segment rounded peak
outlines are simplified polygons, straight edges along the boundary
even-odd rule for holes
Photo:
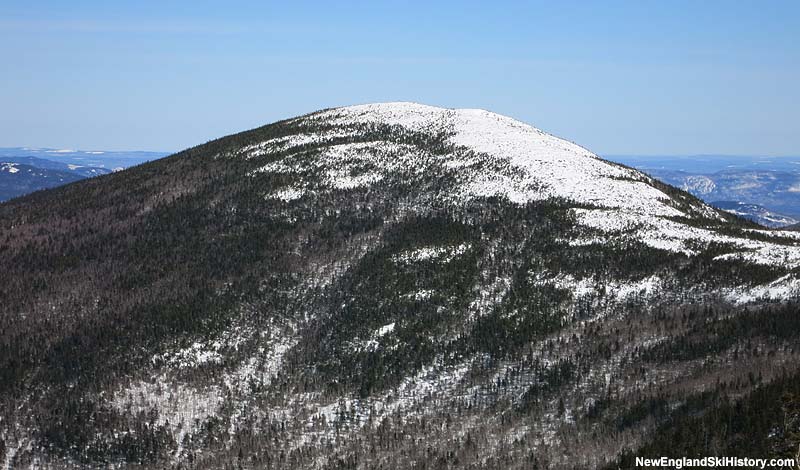
[[[368,112],[373,111],[378,112],[382,111],[409,112],[433,112],[455,114],[470,116],[494,116],[523,123],[510,117],[481,108],[452,108],[430,105],[422,103],[410,101],[390,101],[388,102],[375,102],[344,106],[333,108],[333,110],[339,110],[355,112]]]
[[[358,110],[381,109],[425,109],[448,110],[453,108],[445,108],[412,101],[390,101],[388,102],[374,102],[357,104],[338,107],[332,109],[345,110]]]
[[[537,128],[516,119],[484,109],[476,108],[450,108],[440,107],[414,102],[397,101],[399,102],[382,102],[361,104],[334,108],[321,112],[318,116],[342,121],[369,122],[379,122],[392,125],[400,125],[416,130],[430,130],[434,128],[451,128],[459,123],[472,123],[477,127],[486,130],[497,127],[532,133],[539,135],[549,135]]]
[[[415,130],[428,130],[432,127],[440,127],[460,123],[471,122],[479,128],[488,129],[494,127],[499,127],[544,136],[548,136],[554,139],[561,139],[520,120],[481,108],[450,108],[434,106],[416,102],[404,101],[380,102],[352,105],[334,108],[322,112],[322,116],[334,118],[344,116],[348,119],[362,122],[370,121],[409,127]],[[590,153],[583,148],[583,153]]]
[[[667,194],[648,184],[645,176],[635,171],[604,161],[585,148],[542,131],[521,121],[482,109],[450,109],[409,102],[389,102],[364,104],[331,109],[314,114],[313,118],[341,127],[340,133],[357,132],[361,125],[376,124],[402,127],[408,130],[445,138],[447,143],[468,153],[456,153],[440,160],[451,168],[459,167],[464,181],[458,191],[469,196],[501,196],[518,203],[557,197],[592,206],[630,209],[637,212],[665,216],[679,216],[684,214],[664,202],[670,199]],[[475,158],[491,161],[497,171],[475,171]]]
[[[456,112],[455,109],[434,106],[416,102],[398,101],[396,102],[380,102],[359,104],[339,107],[329,110],[335,112],[343,112],[352,115],[362,115],[373,114],[377,117],[384,115],[396,115],[409,113],[418,113],[422,115],[430,115]]]

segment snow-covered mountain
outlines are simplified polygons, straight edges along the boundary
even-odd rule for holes
[[[765,230],[633,169],[603,160],[584,148],[507,117],[481,110],[440,108],[410,103],[382,103],[324,110],[222,138],[125,171],[16,199],[0,206],[0,297],[0,449],[7,465],[226,468],[595,468],[622,462],[629,452],[658,453],[666,440],[675,449],[723,456],[739,435],[706,421],[756,410],[768,417],[780,412],[779,396],[798,384],[800,236],[795,232]],[[775,431],[784,424],[759,418],[750,429],[761,455],[792,444],[790,434]],[[715,448],[682,447],[698,443],[675,430],[677,425],[701,427]],[[736,403],[729,415],[709,412]]]

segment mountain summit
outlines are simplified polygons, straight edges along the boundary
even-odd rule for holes
[[[303,144],[331,142],[324,159],[315,161],[316,165],[347,166],[358,164],[352,157],[366,154],[372,149],[395,154],[397,158],[388,161],[379,157],[382,153],[361,157],[378,167],[360,181],[338,180],[335,174],[328,175],[331,185],[368,184],[370,174],[376,182],[404,166],[420,169],[420,174],[430,170],[440,174],[454,174],[459,178],[457,187],[441,187],[449,200],[499,196],[517,204],[554,198],[564,198],[582,204],[664,216],[682,215],[669,205],[669,196],[651,186],[651,179],[634,170],[605,161],[583,148],[508,117],[477,109],[446,109],[410,103],[383,103],[333,109],[300,118],[308,125],[323,124],[323,132],[306,133],[260,143],[257,149],[289,148]],[[436,140],[441,147],[436,158],[429,158],[431,149],[421,153],[409,143],[386,141],[339,143],[337,139],[352,139],[368,128],[400,131],[404,134]],[[300,170],[303,164],[290,158],[279,168]],[[246,156],[260,155],[257,150]],[[250,146],[243,151],[253,151]],[[410,176],[401,172],[400,177]]]
[[[361,105],[328,110],[303,117],[294,122],[309,126],[319,126],[321,130],[269,140],[242,149],[241,158],[253,159],[265,154],[315,144],[323,149],[312,162],[301,152],[267,164],[254,171],[302,176],[310,174],[311,166],[318,172],[317,191],[372,187],[384,180],[384,185],[407,184],[428,179],[439,202],[457,204],[480,198],[498,197],[521,206],[532,201],[569,200],[578,223],[613,236],[632,231],[645,245],[691,254],[690,246],[696,241],[727,243],[742,249],[742,256],[757,262],[767,262],[769,257],[790,257],[798,263],[797,252],[772,244],[761,245],[716,233],[712,228],[732,220],[725,214],[636,170],[604,160],[582,147],[505,116],[478,109],[447,109],[402,102]],[[436,141],[437,148],[421,148],[413,143],[388,140],[363,140],[364,129],[380,130]],[[282,199],[302,197],[304,189],[289,185],[275,194]],[[303,185],[309,185],[309,178],[301,178]],[[438,178],[441,187],[434,187]]]
[[[590,468],[628,464],[632,455],[769,455],[796,448],[779,398],[798,389],[800,236],[795,232],[771,231],[713,208],[682,191],[513,119],[481,110],[451,110],[409,103],[387,103],[328,109],[218,139],[150,163],[0,204],[0,457],[7,466],[193,468]],[[720,420],[748,423],[748,441]]]

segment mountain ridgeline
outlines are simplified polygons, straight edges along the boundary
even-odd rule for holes
[[[481,110],[452,110],[407,103],[387,103],[325,110],[216,140],[166,158],[0,204],[0,454],[6,468],[45,467],[344,469],[612,468],[632,466],[632,456],[789,456],[797,450],[800,427],[800,317],[798,313],[800,233],[768,230],[711,207],[684,192],[517,121]]]

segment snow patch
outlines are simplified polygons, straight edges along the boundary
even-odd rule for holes
[[[270,197],[281,200],[287,202],[301,198],[305,192],[297,188],[291,187],[278,191],[270,196]]]
[[[118,390],[111,400],[112,406],[121,413],[137,414],[155,412],[157,416],[155,421],[157,425],[166,427],[180,447],[184,437],[192,432],[196,425],[217,414],[223,402],[223,395],[217,387],[210,387],[201,389],[171,381],[166,376],[162,375],[155,378],[155,382],[138,381],[125,388]]]
[[[726,244],[738,251],[717,256],[717,260],[736,259],[758,264],[782,266],[800,265],[800,250],[796,247],[744,238],[722,235],[710,229],[695,227],[671,220],[649,215],[635,214],[629,212],[601,210],[573,209],[580,223],[621,239],[627,236],[636,239],[653,248],[692,256],[697,253],[687,246],[691,242]]]
[[[19,172],[19,170],[16,166],[16,164],[10,163],[3,163],[0,167],[0,171],[6,171],[9,173],[13,174]]]
[[[436,260],[440,262],[445,263],[465,253],[472,245],[463,243],[456,246],[436,246],[419,248],[414,250],[404,252],[396,255],[392,258],[394,262],[403,264]]]
[[[376,329],[375,335],[378,337],[382,337],[389,333],[393,331],[395,327],[395,323],[394,322],[383,326],[377,330]]]
[[[738,304],[744,304],[764,300],[783,300],[800,298],[800,279],[795,278],[792,274],[788,274],[766,285],[751,287],[741,287],[725,290],[725,296],[728,300]]]

